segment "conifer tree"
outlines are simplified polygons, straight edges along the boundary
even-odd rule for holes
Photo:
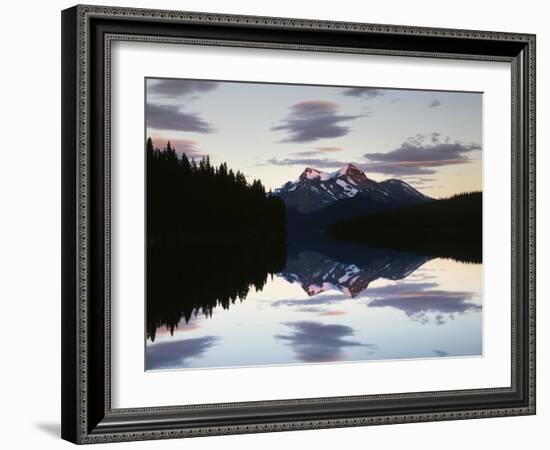
[[[164,238],[180,236],[184,233],[200,233],[252,235],[258,236],[270,233],[285,234],[285,209],[281,199],[268,193],[259,178],[248,183],[244,174],[238,169],[235,173],[224,161],[217,166],[213,165],[209,155],[202,156],[198,164],[194,158],[189,159],[184,152],[179,158],[174,147],[169,140],[163,150],[155,149],[152,139],[148,138],[146,142],[147,160],[147,214],[148,234]]]

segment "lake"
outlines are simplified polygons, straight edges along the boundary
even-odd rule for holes
[[[400,359],[481,356],[483,346],[482,265],[339,242],[320,236],[290,238],[289,243],[265,242],[217,244],[197,242],[166,251],[148,249],[146,370],[353,362]]]

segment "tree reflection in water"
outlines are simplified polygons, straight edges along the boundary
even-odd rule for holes
[[[210,236],[208,241],[199,237],[179,243],[149,246],[147,258],[148,265],[147,288],[147,338],[154,342],[157,328],[166,328],[172,333],[181,321],[189,322],[192,316],[200,314],[211,317],[216,306],[227,310],[238,299],[242,301],[248,296],[250,289],[262,290],[270,276],[277,275],[291,282],[298,282],[310,297],[327,290],[338,290],[348,297],[355,297],[367,288],[372,281],[379,279],[399,280],[406,277],[432,258],[414,254],[339,243],[328,239],[292,239],[287,243],[280,237],[237,239],[217,236],[217,243],[212,241],[216,237]]]
[[[192,316],[200,313],[211,316],[215,307],[221,307],[226,309],[238,299],[245,300],[251,288],[261,291],[269,277],[283,270],[286,260],[286,245],[283,239],[276,236],[256,238],[223,238],[218,236],[217,242],[211,241],[216,237],[210,236],[208,241],[196,236],[194,240],[172,245],[149,245],[147,255],[147,338],[154,342],[157,328],[166,327],[172,334],[179,322],[184,318],[187,323]]]

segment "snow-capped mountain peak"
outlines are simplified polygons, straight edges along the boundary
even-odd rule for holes
[[[311,180],[319,178],[321,179],[326,177],[328,174],[319,170],[313,168],[307,167],[302,173],[299,178],[299,180],[302,180],[307,179]]]
[[[349,174],[355,172],[362,172],[353,165],[354,164],[348,163],[339,170],[338,173],[340,175],[344,175]]]
[[[389,204],[394,200],[401,203],[425,201],[430,199],[401,180],[389,180],[379,183],[369,179],[363,171],[350,163],[336,171],[329,173],[310,167],[305,168],[297,181],[285,183],[281,188],[275,190],[275,194],[281,197],[288,207],[292,207],[301,213],[308,213],[320,210],[338,201],[359,196],[368,197],[369,201],[381,204]]]

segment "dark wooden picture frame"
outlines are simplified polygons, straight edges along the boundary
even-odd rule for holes
[[[76,6],[62,11],[62,438],[80,444],[89,443],[352,426],[535,414],[535,35],[321,21],[90,6]],[[337,52],[510,62],[512,70],[512,143],[512,209],[511,213],[512,235],[512,297],[511,386],[483,389],[269,401],[128,409],[112,409],[111,404],[111,385],[110,322],[110,44],[118,40],[169,43],[185,42],[200,45],[236,46],[326,52]]]

